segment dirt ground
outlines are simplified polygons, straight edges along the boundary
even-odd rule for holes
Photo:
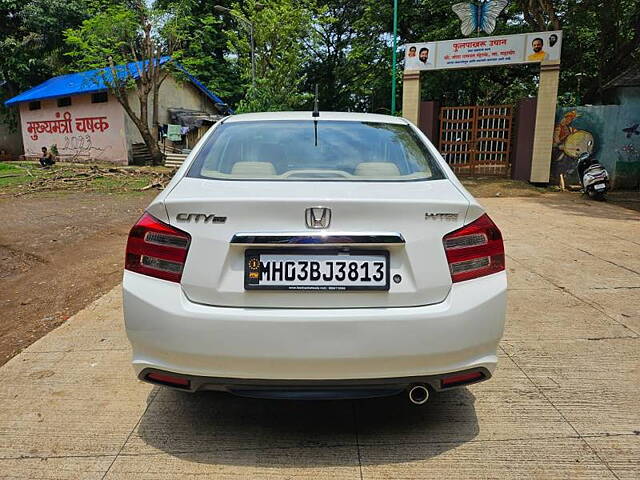
[[[116,194],[89,192],[40,193],[18,197],[6,196],[0,199],[3,227],[0,231],[0,344],[0,366],[26,347],[119,283],[122,275],[124,251],[128,230],[158,191],[147,191],[138,193]]]
[[[607,196],[607,201],[622,207],[640,212],[640,190],[638,191],[618,191],[610,192]]]
[[[538,197],[544,195],[553,194],[564,198],[570,201],[579,202],[584,201],[587,205],[593,204],[593,200],[589,199],[580,192],[574,191],[561,191],[559,187],[555,186],[545,187],[537,187],[524,182],[490,177],[468,178],[462,177],[461,180],[465,187],[477,198],[508,197]],[[613,191],[608,193],[606,202],[612,204],[631,210],[640,211],[640,191]]]
[[[524,182],[516,181],[509,179],[490,177],[479,177],[475,178],[467,177],[461,177],[460,180],[469,191],[473,195],[477,198],[506,197],[535,197],[560,190],[552,187],[548,188],[539,188]]]

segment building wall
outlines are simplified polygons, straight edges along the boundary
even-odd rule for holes
[[[91,103],[91,94],[71,96],[71,106],[57,107],[57,99],[42,100],[40,110],[29,110],[29,103],[20,103],[20,119],[25,156],[40,156],[43,145],[50,148],[55,144],[62,161],[83,161],[94,160],[125,164],[128,162],[123,109],[116,99],[109,93],[107,103]]]
[[[159,91],[159,121],[160,125],[169,123],[169,119],[168,108],[181,108],[211,113],[217,113],[215,106],[211,99],[201,92],[201,91],[188,81],[181,81],[170,75],[165,80],[162,84]],[[125,124],[125,128],[128,144],[139,143],[143,142],[142,138],[135,124],[126,115]],[[130,92],[129,99],[131,105],[135,112],[139,112],[139,102],[135,92]],[[152,105],[153,93],[149,97],[148,113],[149,117],[149,125],[152,125],[152,116],[153,112]]]
[[[0,155],[3,151],[13,156],[20,156],[23,152],[23,146],[22,135],[19,122],[15,129],[11,128],[8,123],[0,122]]]
[[[552,167],[552,179],[558,179],[560,174],[564,174],[568,181],[575,184],[579,182],[576,171],[576,159],[581,152],[591,151],[597,160],[605,166],[611,175],[614,188],[625,189],[639,188],[640,180],[640,89],[619,89],[624,91],[618,93],[620,105],[601,105],[561,108],[557,110]]]

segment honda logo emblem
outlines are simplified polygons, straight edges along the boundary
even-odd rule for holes
[[[329,227],[331,222],[331,211],[329,208],[321,207],[315,207],[311,208],[306,208],[305,214],[306,224],[308,228],[317,229],[324,229]]]

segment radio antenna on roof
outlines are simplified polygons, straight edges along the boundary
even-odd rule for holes
[[[312,115],[314,118],[320,116],[319,109],[318,87],[318,86],[317,82],[315,85],[315,92],[314,109]]]
[[[317,148],[318,144],[318,120],[319,115],[318,94],[318,84],[315,84],[315,92],[314,109],[312,113],[313,120],[314,124],[314,143]]]

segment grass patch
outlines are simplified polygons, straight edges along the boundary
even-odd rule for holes
[[[37,166],[33,164],[20,162],[0,162],[0,193],[10,187],[27,183],[41,176],[43,172],[38,172]]]
[[[108,193],[124,193],[132,191],[138,191],[149,184],[154,176],[148,175],[144,175],[140,177],[128,178],[123,179],[110,177],[98,177],[91,179],[87,186],[91,190]]]
[[[19,169],[13,164],[12,164],[5,162],[0,162],[0,174],[7,172],[17,171]]]

